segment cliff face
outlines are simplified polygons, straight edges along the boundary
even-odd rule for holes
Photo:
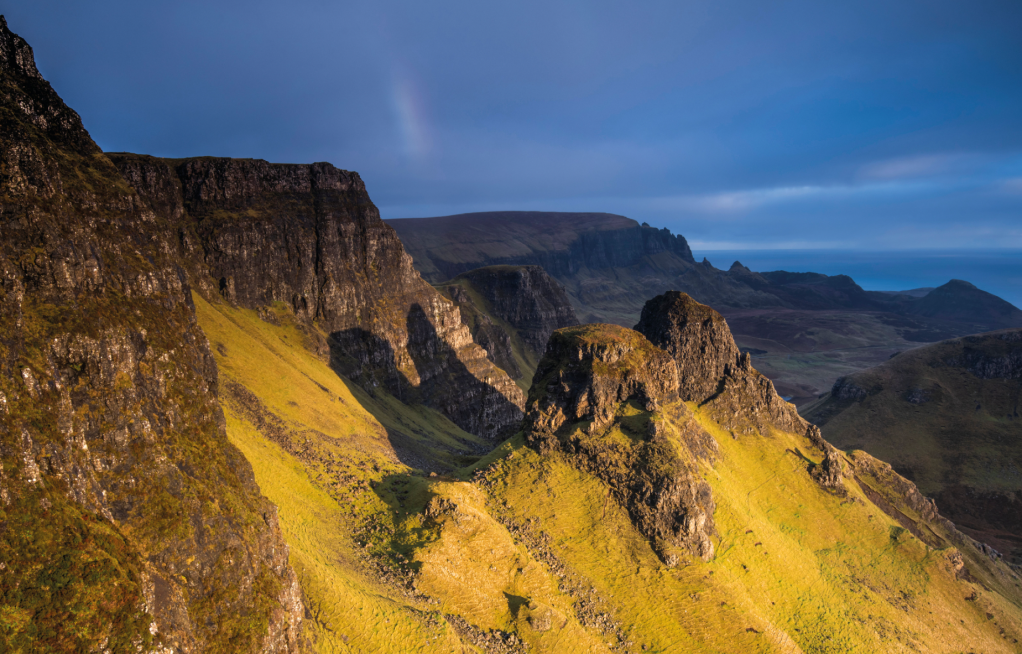
[[[489,313],[474,300],[463,284],[450,284],[438,287],[440,291],[451,299],[458,307],[462,321],[469,329],[475,342],[487,351],[487,357],[497,366],[506,372],[512,379],[519,380],[525,375],[515,356],[510,330],[495,322]]]
[[[407,402],[418,401],[441,411],[457,425],[472,432],[494,438],[517,427],[525,397],[509,377],[491,363],[462,322],[456,306],[419,278],[394,231],[381,220],[358,175],[323,163],[304,165],[271,164],[264,161],[203,158],[172,161],[137,155],[111,155],[124,177],[171,221],[178,217],[181,253],[191,264],[193,277],[207,295],[218,293],[231,303],[251,309],[282,301],[302,320],[328,332],[332,364],[340,372],[369,389],[381,385]]]
[[[471,282],[480,292],[487,301],[493,313],[514,327],[527,346],[540,354],[544,351],[551,334],[557,329],[579,324],[566,294],[561,286],[540,267],[535,266],[517,267],[491,267],[468,272],[461,276]]]
[[[22,651],[297,652],[304,609],[273,506],[259,495],[250,466],[227,440],[216,394],[217,370],[195,318],[185,272],[178,266],[176,236],[168,223],[126,185],[117,170],[91,140],[76,113],[66,106],[35,69],[31,48],[0,19],[0,313],[0,562],[0,597],[4,618],[0,649]]]
[[[553,331],[560,328],[579,324],[569,300],[563,288],[539,266],[492,266],[465,273],[437,288],[459,305],[463,320],[472,332],[474,339],[489,353],[490,359],[514,378],[529,383]]]
[[[644,257],[668,252],[687,263],[695,263],[685,237],[671,234],[667,229],[658,230],[625,217],[609,214],[534,212],[490,212],[421,219],[400,219],[387,221],[399,232],[426,278],[434,282],[440,282],[482,266],[509,265],[538,265],[555,277],[570,277],[583,268],[594,270],[637,265]]]

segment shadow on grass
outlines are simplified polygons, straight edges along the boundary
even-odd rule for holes
[[[368,330],[356,328],[335,332],[330,335],[330,365],[354,394],[365,393],[377,401],[365,403],[364,407],[386,427],[390,443],[401,462],[418,471],[443,473],[468,465],[491,450],[500,441],[504,431],[514,432],[514,428],[501,429],[500,425],[509,417],[521,417],[521,411],[494,387],[476,378],[458,357],[457,352],[442,339],[420,305],[412,304],[406,319],[408,360],[402,366],[391,343]],[[404,409],[415,411],[416,404],[436,410],[464,431],[481,437],[479,441],[469,441],[451,434],[451,442],[443,442],[428,430],[416,426],[414,421],[403,419]],[[414,381],[405,371],[414,368]],[[396,406],[385,395],[390,396],[403,406]]]

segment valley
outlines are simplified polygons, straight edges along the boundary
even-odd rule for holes
[[[838,377],[881,363],[893,353],[951,337],[1022,325],[1022,311],[998,297],[957,279],[929,292],[898,293],[866,291],[845,275],[829,276],[815,273],[755,272],[736,261],[726,270],[716,268],[708,261],[696,262],[684,237],[618,215],[507,211],[428,218],[387,220],[397,231],[422,276],[434,285],[472,269],[498,265],[540,265],[562,285],[581,322],[607,322],[629,327],[635,324],[644,301],[667,290],[681,290],[720,311],[727,319],[738,344],[752,353],[761,369],[773,380],[782,394],[800,406],[828,391]]]

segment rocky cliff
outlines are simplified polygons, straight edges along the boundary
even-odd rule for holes
[[[598,213],[511,212],[487,212],[422,219],[399,219],[387,221],[398,231],[426,278],[434,282],[446,280],[481,266],[504,265],[539,265],[555,277],[571,276],[584,268],[593,270],[636,265],[646,256],[668,252],[689,263],[695,263],[685,237],[671,234],[667,229],[659,230],[619,215]]]
[[[36,69],[31,48],[0,21],[0,394],[0,650],[18,651],[298,652],[304,609],[273,506],[259,494],[250,465],[227,440],[216,394],[217,370],[195,318],[187,279],[177,257],[178,237],[171,224],[125,184],[118,171],[92,141],[76,113],[65,105]]]
[[[681,292],[671,291],[648,301],[635,328],[654,344],[669,352],[677,364],[680,383],[679,391],[683,400],[696,402],[707,407],[722,426],[733,431],[748,433],[755,430],[764,433],[772,427],[795,433],[805,433],[810,426],[798,414],[794,406],[783,401],[777,394],[771,381],[753,369],[749,354],[739,352],[724,318],[716,311]]]
[[[513,378],[530,382],[536,366],[554,329],[580,324],[563,288],[539,266],[493,266],[467,272],[437,287],[459,305],[463,319],[471,330],[475,340],[488,351],[490,358]]]
[[[235,305],[254,309],[281,301],[303,322],[327,333],[332,363],[339,372],[369,389],[380,386],[407,402],[420,402],[440,411],[465,430],[493,438],[516,428],[521,416],[524,394],[504,372],[492,364],[462,323],[458,308],[422,280],[393,229],[381,220],[358,175],[323,163],[304,165],[271,164],[264,161],[208,158],[168,160],[129,154],[110,155],[127,181],[169,221],[177,221],[181,250],[196,284],[208,295],[219,295]]]

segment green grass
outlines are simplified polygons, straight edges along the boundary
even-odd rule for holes
[[[847,499],[824,492],[808,476],[802,459],[787,449],[811,450],[801,437],[776,432],[772,437],[734,439],[699,413],[697,419],[721,444],[721,460],[704,471],[717,503],[715,518],[720,536],[715,559],[706,563],[696,560],[674,570],[662,566],[645,539],[641,538],[600,481],[578,470],[560,456],[545,459],[522,447],[513,459],[499,461],[495,468],[494,503],[507,502],[518,522],[533,521],[550,536],[560,559],[585,578],[613,605],[613,614],[625,627],[628,640],[651,651],[769,652],[929,651],[1017,651],[1011,639],[1019,637],[1019,607],[978,585],[957,581],[949,570],[945,552],[933,550],[909,535],[891,538],[898,526],[849,485]],[[963,599],[975,591],[980,599],[972,603]]]
[[[478,633],[511,633],[535,652],[597,651],[644,652],[1021,652],[1022,613],[1004,575],[989,574],[976,583],[956,579],[952,566],[953,551],[928,548],[872,504],[854,482],[846,482],[846,496],[825,492],[810,478],[805,454],[817,451],[802,436],[782,433],[734,438],[695,406],[665,405],[652,417],[674,423],[674,435],[686,420],[709,432],[721,446],[717,462],[699,468],[714,491],[717,553],[711,561],[690,560],[674,569],[666,568],[600,479],[577,468],[563,453],[542,457],[516,436],[465,468],[430,478],[401,460],[390,435],[397,429],[420,456],[453,463],[470,437],[430,410],[404,405],[383,393],[372,396],[344,381],[303,346],[305,336],[280,313],[282,327],[263,322],[252,312],[196,300],[199,319],[217,354],[222,386],[242,383],[277,420],[276,437],[224,390],[228,435],[251,462],[263,493],[280,507],[280,521],[312,615],[306,632],[316,652],[477,652],[444,616],[460,616]],[[640,438],[650,414],[624,402],[607,434],[625,444]],[[870,477],[863,481],[883,488],[883,479]]]
[[[384,561],[392,552],[390,535],[396,527],[398,501],[383,480],[410,476],[414,469],[400,462],[387,433],[400,430],[406,443],[423,444],[417,454],[426,459],[438,448],[460,448],[480,441],[461,430],[434,411],[421,407],[408,407],[381,393],[374,398],[341,378],[305,347],[305,335],[289,320],[285,309],[277,308],[282,327],[261,321],[255,312],[207,302],[196,294],[194,298],[200,324],[209,338],[220,369],[221,396],[227,420],[228,437],[250,461],[263,494],[278,506],[281,527],[291,549],[290,559],[301,580],[305,602],[313,617],[306,622],[306,632],[314,652],[462,652],[458,637],[430,604],[404,596],[395,586],[380,581],[365,553],[372,550]],[[226,388],[230,382],[239,383],[258,398],[266,412],[276,417],[288,443],[285,447],[260,431]]]

